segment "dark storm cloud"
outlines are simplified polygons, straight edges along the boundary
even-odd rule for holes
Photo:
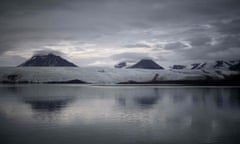
[[[239,15],[239,11],[240,2],[237,0],[209,0],[211,1],[203,0],[194,1],[190,0],[184,0],[178,1],[174,0],[170,0],[168,1],[157,3],[156,1],[156,8],[152,11],[156,12],[148,17],[153,21],[159,21],[166,22],[166,24],[170,24],[168,23],[171,22],[175,24],[182,24],[187,22],[194,23],[203,23],[207,21],[216,20],[229,17],[234,17]]]
[[[68,49],[69,46],[75,47],[74,51],[81,51],[82,45],[76,42],[92,43],[96,45],[95,49],[101,51],[106,45],[113,50],[119,48],[125,49],[127,52],[111,56],[116,59],[123,57],[136,57],[151,54],[143,54],[139,51],[132,55],[127,48],[150,48],[170,50],[175,52],[176,56],[182,55],[186,59],[195,59],[201,55],[206,59],[214,57],[212,53],[219,52],[224,58],[228,57],[239,47],[240,21],[240,0],[158,0],[38,0],[2,0],[0,6],[0,56],[6,57],[9,53],[24,56],[21,51],[31,50],[32,51],[48,51],[49,42],[56,52],[61,50],[65,53],[64,48]],[[60,41],[66,41],[71,44],[66,45],[61,45]],[[150,42],[150,44],[136,43],[140,41]],[[192,49],[184,49],[190,45]],[[188,46],[182,42],[189,42]],[[212,45],[213,41],[217,43]],[[224,55],[227,50],[228,54]],[[90,58],[92,62],[94,58]]]
[[[33,14],[37,12],[42,12],[46,10],[61,9],[59,10],[71,8],[71,4],[72,4],[75,2],[79,2],[83,5],[88,3],[88,0],[38,0],[40,1],[32,0],[1,0],[0,11],[2,16],[22,16],[30,14]],[[94,1],[94,3],[100,3],[106,1],[104,0],[100,0],[98,1]]]

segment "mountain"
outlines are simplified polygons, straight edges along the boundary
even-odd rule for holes
[[[114,64],[114,68],[126,68],[130,67],[136,63],[133,61],[123,61],[119,63],[115,65]]]
[[[233,64],[230,66],[230,70],[239,71],[240,71],[240,61],[232,61]]]
[[[192,66],[191,69],[196,69],[194,70],[199,69],[229,69],[232,64],[230,62],[226,61],[219,60],[219,61],[210,62],[196,63],[190,65]]]
[[[184,65],[177,64],[170,67],[170,69],[180,70],[180,69],[197,70],[239,70],[240,61],[227,61],[220,60],[216,61],[200,62]]]
[[[18,66],[21,67],[26,67],[30,66],[43,67],[77,67],[76,65],[70,62],[59,56],[55,55],[51,53],[50,53],[46,55],[35,55],[30,59],[23,63]]]
[[[129,68],[133,69],[133,68],[148,69],[164,69],[164,68],[157,64],[157,63],[150,59],[143,59],[141,60],[137,63],[132,66],[128,67]]]

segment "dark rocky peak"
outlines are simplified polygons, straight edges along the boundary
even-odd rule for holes
[[[147,69],[165,69],[159,65],[151,59],[143,59],[141,60],[134,65],[130,67],[127,68],[132,68]]]
[[[18,66],[22,67],[33,66],[42,67],[40,66],[45,67],[77,67],[76,65],[59,56],[55,55],[51,53],[44,55],[35,55],[31,58],[25,62]]]

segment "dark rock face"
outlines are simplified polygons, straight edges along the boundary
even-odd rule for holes
[[[229,67],[233,64],[230,64],[230,63],[226,61],[219,60],[214,62],[210,63],[212,62],[197,63],[191,64],[191,69],[197,70],[204,69],[229,69]]]
[[[201,62],[197,63],[193,63],[189,65],[183,65],[179,64],[171,66],[170,68],[173,69],[177,70],[177,69],[181,70],[179,69],[186,69],[197,70],[201,70],[206,73],[205,69],[206,70],[227,70],[240,71],[240,60],[234,60],[230,61],[224,60],[216,60],[218,61]]]
[[[33,57],[22,64],[18,66],[21,67],[33,66],[42,67],[56,67],[54,66],[59,67],[77,67],[76,65],[64,59],[59,56],[57,56],[53,54],[50,54],[46,55],[37,55],[33,56]]]
[[[185,69],[187,67],[184,65],[174,65],[173,64],[172,69]]]
[[[204,64],[199,63],[198,63],[191,64],[192,68],[190,69],[200,69],[204,68],[204,66],[208,63],[202,63]]]
[[[32,109],[36,111],[43,112],[50,112],[59,111],[64,108],[65,108],[68,103],[71,100],[65,99],[61,100],[54,100],[50,101],[52,100],[48,101],[47,100],[39,101],[25,101],[25,103],[30,104]]]
[[[239,71],[240,71],[240,60],[237,64],[230,66],[230,70]]]
[[[148,69],[165,69],[159,65],[152,60],[150,59],[143,59],[141,60],[137,63],[134,65],[130,67],[127,68],[133,68]]]
[[[127,66],[126,62],[121,62],[113,67],[117,68],[122,68]]]
[[[219,68],[224,67],[224,65],[230,66],[232,65],[225,61],[216,61],[216,66],[215,64],[214,68]]]

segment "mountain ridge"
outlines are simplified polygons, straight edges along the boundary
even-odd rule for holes
[[[239,60],[231,61],[219,60],[215,60],[217,61],[212,61],[198,62],[187,64],[183,65],[185,64],[177,64],[170,66],[170,69],[177,70],[182,70],[186,69],[191,70],[240,70],[239,64],[240,66],[240,62]]]

